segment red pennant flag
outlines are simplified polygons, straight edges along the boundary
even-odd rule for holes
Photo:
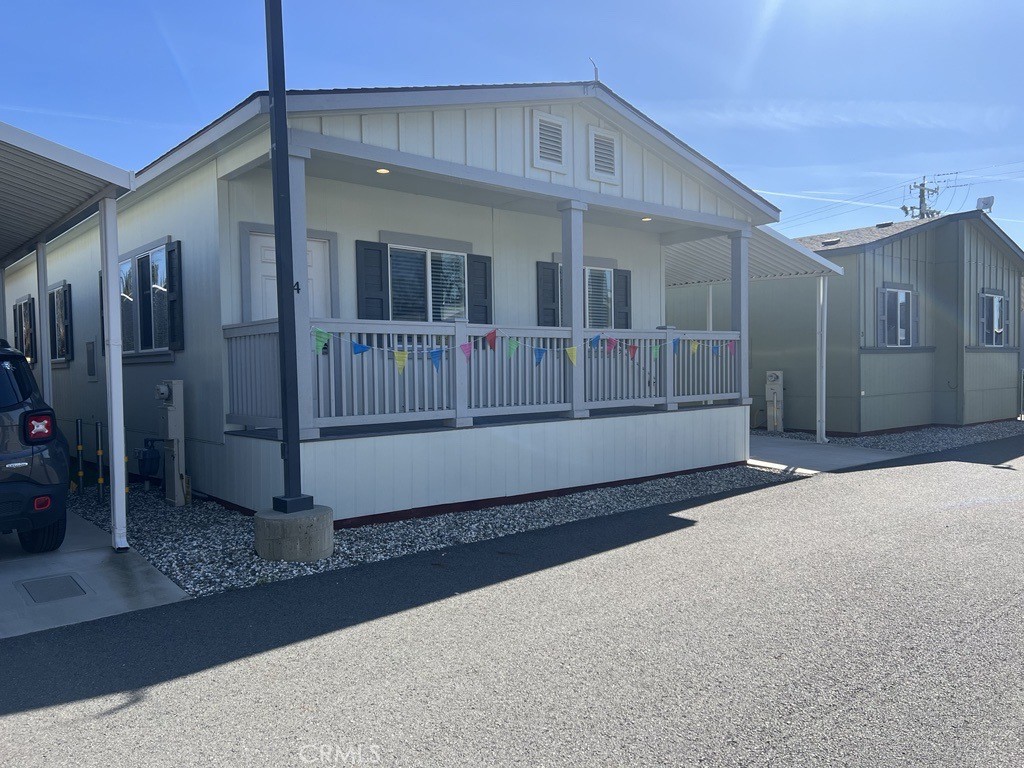
[[[497,329],[493,329],[485,335],[486,341],[491,350],[495,350],[496,346],[497,333]]]
[[[610,337],[606,339],[606,347],[607,351],[611,351],[615,349],[618,343],[617,339]]]
[[[634,344],[630,344],[628,347],[629,356],[631,360],[635,359],[636,354],[638,350],[638,346]]]

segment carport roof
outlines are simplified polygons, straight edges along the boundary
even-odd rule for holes
[[[134,186],[134,174],[7,124],[0,122],[0,265],[5,266],[35,249],[35,244],[41,240],[49,240],[65,228],[90,215],[101,197],[120,195]]]
[[[767,225],[752,228],[749,246],[749,267],[751,280],[820,276],[843,275],[843,268],[795,241],[785,237]],[[666,285],[671,286],[691,285],[729,282],[731,273],[731,244],[728,237],[720,236],[664,246],[666,258]]]

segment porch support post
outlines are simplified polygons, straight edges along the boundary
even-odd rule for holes
[[[52,405],[53,396],[52,385],[52,374],[50,354],[50,343],[48,297],[48,284],[45,242],[38,242],[36,246],[36,266],[37,288],[36,314],[37,342],[36,357],[39,364],[41,385],[43,397]]]
[[[313,377],[314,364],[311,317],[307,248],[306,161],[309,155],[308,151],[297,147],[288,157],[289,180],[291,204],[291,225],[292,281],[299,288],[294,291],[294,325],[296,344],[296,360],[298,379],[298,418],[300,438],[306,439],[319,437],[319,431],[315,426],[315,395]]]
[[[706,331],[713,331],[713,284],[707,284],[706,311]]]
[[[462,345],[468,342],[469,338],[467,320],[456,320],[453,346],[448,351],[449,357],[454,368],[454,405],[456,416],[448,425],[459,428],[473,426],[473,418],[469,416],[468,411],[469,367],[470,361],[462,351]]]
[[[817,321],[816,354],[817,369],[816,384],[816,440],[819,444],[828,442],[826,435],[826,372],[827,338],[828,277],[823,275],[818,278],[816,316]]]
[[[8,334],[6,320],[7,316],[6,287],[6,267],[0,267],[0,338],[7,340],[10,344],[11,340]]]
[[[582,418],[589,416],[585,400],[586,349],[584,339],[584,290],[583,237],[583,214],[588,208],[587,204],[573,200],[559,202],[558,209],[562,215],[562,294],[563,324],[568,317],[571,333],[570,346],[575,346],[577,353],[577,364],[568,366],[571,398],[571,417]]]
[[[739,332],[738,349],[737,353],[739,394],[741,403],[750,403],[749,378],[749,251],[750,229],[736,231],[730,234],[731,246],[731,330]]]
[[[99,221],[103,295],[107,397],[112,545],[116,552],[127,551],[126,524],[126,478],[121,318],[120,313],[119,254],[117,228],[116,200],[110,196],[99,200]]]

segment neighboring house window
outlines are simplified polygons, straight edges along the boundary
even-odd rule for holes
[[[915,298],[913,291],[902,289],[885,289],[881,292],[883,297],[882,318],[882,323],[884,346],[891,347],[911,347],[914,343],[914,313],[916,309],[914,305]]]
[[[125,353],[183,349],[183,318],[181,308],[180,269],[180,243],[174,242],[130,257],[120,262],[118,276],[119,283],[122,348]]]
[[[982,334],[982,345],[993,347],[1001,347],[1005,345],[1006,331],[1006,301],[1004,296],[994,294],[982,293],[980,299]]]
[[[467,284],[466,265],[466,254],[392,247],[389,251],[391,296],[391,319],[402,321],[443,322],[467,318],[466,288]]]
[[[73,359],[72,306],[70,284],[64,282],[48,291],[49,333],[50,359],[54,361],[69,361]]]
[[[584,327],[595,329],[627,329],[631,327],[631,274],[629,270],[594,267],[584,267]],[[564,317],[562,309],[562,264],[553,262],[538,262],[538,325],[568,327],[569,319]]]
[[[35,299],[30,296],[26,296],[16,302],[13,309],[14,330],[16,347],[22,351],[29,363],[35,365],[36,356]]]

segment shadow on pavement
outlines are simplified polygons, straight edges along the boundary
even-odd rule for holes
[[[147,687],[264,652],[607,551],[688,528],[696,523],[675,514],[713,501],[765,488],[757,486],[690,500],[628,511],[489,540],[211,596],[0,641],[0,656],[3,660],[0,716],[120,692],[142,695]]]
[[[941,451],[900,457],[883,461],[835,470],[837,474],[898,467],[902,467],[949,462],[956,462],[980,464],[1010,470],[1024,470],[1024,435],[1012,437]]]

